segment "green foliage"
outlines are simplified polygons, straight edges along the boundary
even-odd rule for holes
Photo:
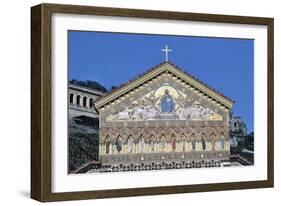
[[[68,142],[69,146],[68,151],[69,151],[68,156],[69,154],[69,172],[76,170],[83,165],[94,160],[98,160],[98,134],[92,133],[86,134],[88,133],[70,133],[69,136]]]
[[[246,148],[249,150],[254,151],[254,133],[252,132],[250,133],[246,136],[244,141],[245,147]]]
[[[111,87],[111,91],[116,89],[118,87],[113,85]]]
[[[78,85],[85,87],[86,87],[97,90],[103,92],[107,92],[107,90],[104,86],[99,83],[95,81],[89,80],[84,81],[75,79],[73,79],[69,81],[70,83]]]

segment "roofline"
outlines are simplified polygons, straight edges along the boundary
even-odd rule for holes
[[[87,93],[101,97],[101,96],[105,94],[106,93],[93,89],[92,89],[88,87],[81,86],[76,84],[69,83],[68,86],[69,89],[78,90],[78,91]]]
[[[142,74],[131,80],[130,80],[126,83],[121,85],[112,91],[97,99],[96,98],[95,104],[97,108],[98,108],[127,91],[131,90],[137,86],[149,76],[154,76],[159,74],[163,72],[168,67],[171,72],[171,68],[172,68],[176,69],[176,75],[177,75],[183,79],[188,82],[193,86],[197,88],[210,96],[219,102],[224,104],[226,107],[231,109],[234,102],[233,100],[227,97],[216,90],[205,84],[197,78],[190,74],[184,71],[180,68],[174,64],[168,61],[164,61],[148,70]]]

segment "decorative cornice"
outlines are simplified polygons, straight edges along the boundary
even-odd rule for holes
[[[202,92],[224,105],[231,110],[234,101],[209,86],[201,81],[197,78],[190,74],[186,72],[174,64],[168,61],[164,61],[148,70],[142,74],[139,75],[135,78],[120,86],[112,91],[97,99],[95,103],[96,108],[98,109],[111,102],[115,99],[123,95],[139,86],[147,81],[160,74],[166,71],[171,73],[175,75],[185,81],[192,86]]]
[[[105,93],[91,88],[78,85],[70,83],[69,84],[68,86],[70,90],[71,89],[75,91],[82,92],[94,95],[100,97],[105,94]]]

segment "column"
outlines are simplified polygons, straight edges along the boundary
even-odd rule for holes
[[[186,151],[185,150],[185,141],[184,140],[180,142],[180,152]]]
[[[190,146],[188,141],[187,141],[183,144],[185,144],[185,151],[190,151]]]
[[[211,145],[210,141],[207,140],[206,143],[206,151],[210,151],[211,149]]]
[[[76,95],[77,94],[73,93],[73,103],[72,104],[76,105]]]
[[[109,151],[110,156],[113,152],[112,149],[113,151],[112,144],[110,142]]]
[[[147,145],[147,149],[148,151],[146,152],[151,153],[152,151],[152,147],[150,143],[148,141]]]
[[[230,147],[229,140],[226,140],[225,143],[225,150],[230,150]]]
[[[122,144],[121,154],[124,154],[125,152],[125,144]]]
[[[159,146],[160,146],[159,142],[156,142],[155,147],[155,152],[159,152]]]
[[[100,144],[100,155],[103,155],[103,146],[104,145]]]
[[[128,144],[124,144],[124,154],[127,154],[128,152]]]
[[[102,153],[101,144],[99,144],[99,157]]]
[[[219,145],[220,146],[218,141],[216,141],[215,144],[215,150],[219,150],[220,149]]]
[[[91,97],[87,96],[86,105],[87,108],[90,108],[90,98]]]
[[[201,141],[198,142],[199,151],[203,151],[203,146]]]
[[[137,142],[135,145],[135,153],[139,153],[139,144]]]
[[[196,140],[195,142],[195,151],[199,150],[198,149],[198,144]]]
[[[136,150],[135,143],[133,143],[132,152],[132,153],[136,153]]]
[[[104,145],[105,144],[101,144],[101,155],[104,155],[105,154]]]
[[[170,142],[167,142],[166,144],[167,152],[170,152]]]
[[[112,144],[112,154],[116,154],[117,153],[116,146],[115,144]]]

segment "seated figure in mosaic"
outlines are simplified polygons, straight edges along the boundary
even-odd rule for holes
[[[161,108],[162,112],[173,112],[174,110],[174,101],[172,97],[169,93],[169,90],[166,89],[161,101]]]

